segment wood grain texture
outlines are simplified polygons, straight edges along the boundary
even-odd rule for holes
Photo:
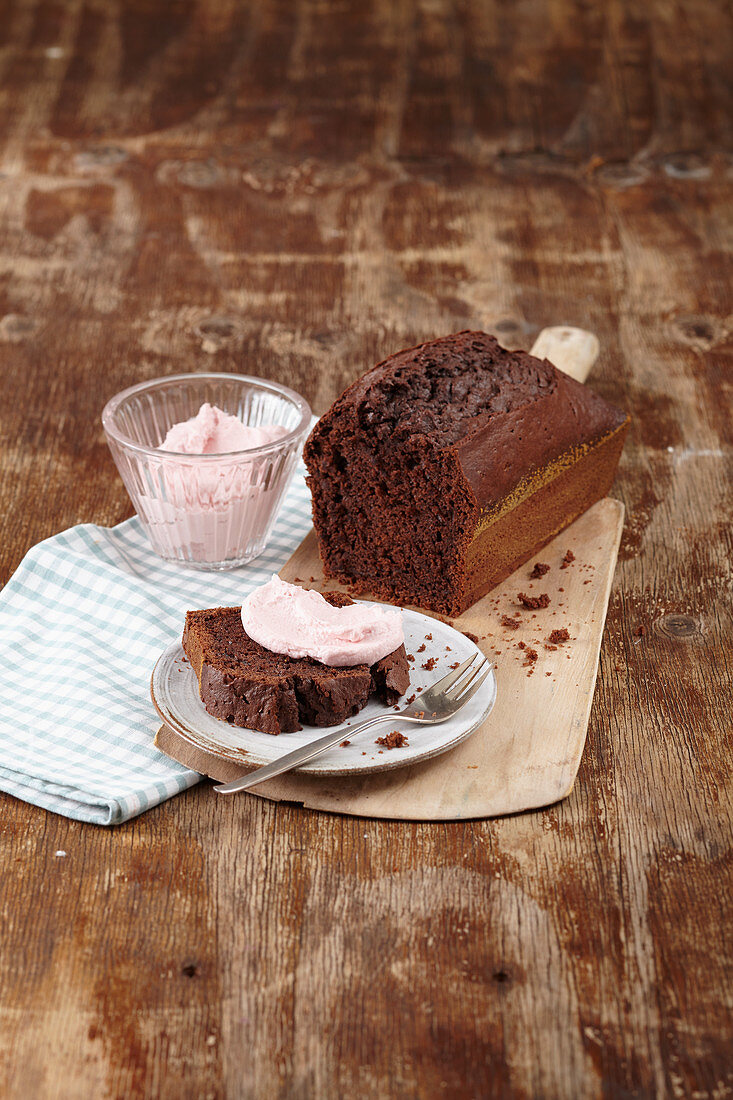
[[[486,327],[510,346],[528,346],[542,326],[567,323],[597,332],[603,349],[592,385],[634,416],[616,487],[627,515],[586,750],[573,793],[558,807],[495,821],[442,824],[367,822],[249,798],[223,803],[202,786],[113,831],[86,827],[2,797],[0,1091],[11,1097],[426,1097],[724,1097],[731,1094],[730,797],[728,751],[732,705],[729,206],[731,165],[730,18],[723,0],[563,0],[518,4],[462,0],[295,1],[0,0],[0,580],[7,579],[30,544],[80,520],[115,524],[130,508],[104,444],[98,416],[108,395],[139,379],[201,367],[256,372],[300,388],[320,413],[359,372],[399,346],[465,327]]]

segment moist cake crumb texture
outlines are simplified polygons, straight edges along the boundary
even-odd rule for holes
[[[401,604],[411,603],[445,615],[457,615],[517,568],[607,491],[612,482],[629,417],[551,365],[526,353],[505,351],[490,334],[466,331],[402,351],[380,363],[348,388],[316,425],[303,450],[313,499],[313,519],[326,576],[350,585],[352,589]]]
[[[404,747],[409,745],[408,738],[401,732],[395,730],[375,740],[375,743],[389,749]]]
[[[409,686],[409,667],[403,645],[371,666],[338,667],[325,665],[310,658],[293,658],[275,653],[257,644],[244,631],[238,606],[187,612],[183,639],[183,647],[198,678],[201,699],[208,713],[233,725],[272,734],[300,730],[302,725],[329,726],[337,724],[358,713],[374,693],[383,704],[393,705]],[[325,598],[334,606],[345,606],[353,602],[348,596],[330,592]]]

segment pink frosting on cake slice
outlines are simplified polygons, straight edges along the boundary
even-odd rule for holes
[[[404,641],[401,611],[357,603],[344,607],[333,607],[318,593],[290,584],[273,575],[271,581],[255,590],[244,600],[241,613],[244,630],[250,638],[270,651],[296,658],[309,657],[331,666],[342,667],[364,664],[372,665],[399,647]]]

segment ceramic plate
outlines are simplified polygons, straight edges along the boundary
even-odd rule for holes
[[[335,727],[304,727],[301,731],[274,736],[232,725],[207,713],[200,699],[197,678],[180,644],[173,644],[161,655],[154,669],[151,682],[151,695],[157,711],[167,725],[186,740],[203,750],[246,766],[262,766],[332,730],[342,731],[345,740],[349,738],[351,728],[369,718],[385,714],[385,724],[367,729],[346,747],[336,746],[297,770],[313,775],[327,776],[369,773],[414,763],[445,752],[465,739],[479,727],[490,713],[496,699],[496,680],[493,668],[474,697],[450,719],[438,725],[422,726],[399,720],[393,709],[372,699],[360,713]],[[480,651],[469,638],[440,621],[410,610],[402,610],[406,651],[415,657],[410,663],[410,687],[405,696],[418,693],[444,676],[455,662],[462,661]],[[409,746],[388,750],[376,744],[375,739],[397,728],[408,736]],[[430,663],[430,657],[436,662],[430,671],[421,666]]]

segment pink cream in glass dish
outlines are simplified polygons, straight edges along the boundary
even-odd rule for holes
[[[264,550],[298,460],[312,414],[306,400],[287,387],[258,378],[231,374],[202,373],[170,376],[138,384],[114,396],[103,409],[102,422],[115,463],[156,553],[166,560],[201,569],[218,570],[235,568],[254,559]]]

